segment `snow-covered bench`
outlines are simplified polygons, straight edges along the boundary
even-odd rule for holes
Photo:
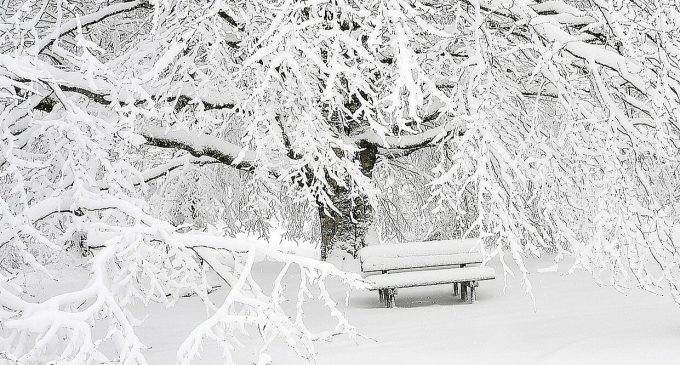
[[[475,239],[450,240],[404,243],[400,244],[380,245],[367,246],[359,251],[362,272],[366,281],[370,283],[372,290],[378,290],[380,302],[385,303],[386,307],[394,307],[396,289],[401,288],[453,283],[454,296],[460,294],[462,300],[472,303],[476,298],[475,290],[479,281],[493,279],[495,275],[494,268],[468,265],[481,264],[483,257],[479,250],[479,241]]]

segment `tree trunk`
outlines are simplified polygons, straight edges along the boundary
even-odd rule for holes
[[[321,259],[326,260],[333,249],[340,249],[345,251],[356,257],[357,252],[366,245],[366,235],[373,223],[374,211],[367,198],[364,194],[350,191],[331,182],[333,188],[329,195],[338,212],[319,206],[319,212],[321,231]],[[374,145],[364,145],[356,157],[359,161],[364,175],[372,178],[372,171],[376,161],[377,149]]]
[[[365,237],[373,221],[373,209],[370,205],[365,197],[357,197],[351,199],[346,189],[342,189],[338,193],[332,197],[333,204],[340,212],[331,211],[322,207],[319,208],[319,212],[321,225],[321,259],[326,260],[330,252],[334,249],[341,249],[351,254],[355,257],[358,250],[365,246]]]

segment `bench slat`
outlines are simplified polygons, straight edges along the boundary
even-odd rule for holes
[[[362,271],[367,272],[385,270],[410,269],[466,264],[479,263],[483,262],[483,256],[478,253],[460,253],[462,254],[444,255],[416,256],[404,257],[372,257],[362,260]]]
[[[479,251],[480,243],[478,239],[466,239],[462,240],[452,240],[432,241],[368,246],[358,251],[363,272],[386,270],[406,269],[424,267],[454,265],[482,262],[483,256]]]
[[[466,267],[464,268],[456,268],[436,270],[414,271],[393,273],[381,274],[368,276],[364,279],[371,284],[372,290],[388,288],[401,288],[442,284],[449,283],[487,280],[495,278],[495,272],[493,268],[487,267]]]

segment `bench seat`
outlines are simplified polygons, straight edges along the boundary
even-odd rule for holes
[[[460,268],[455,268],[435,270],[412,271],[371,275],[364,279],[371,284],[371,290],[395,288],[402,288],[443,284],[463,282],[471,282],[494,279],[495,275],[494,269],[489,267],[464,267]]]

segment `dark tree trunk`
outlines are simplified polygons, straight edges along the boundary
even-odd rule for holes
[[[373,209],[364,196],[350,198],[349,193],[344,189],[336,189],[336,193],[332,199],[333,203],[340,212],[330,211],[329,209],[319,208],[320,221],[321,225],[321,259],[325,261],[330,252],[335,249],[340,249],[352,254],[354,257],[359,249],[365,246],[365,237],[373,221]]]
[[[321,259],[325,261],[332,250],[339,249],[346,251],[356,257],[357,251],[366,245],[366,235],[373,223],[374,211],[367,198],[364,194],[351,191],[333,184],[332,191],[330,195],[333,203],[339,212],[333,211],[319,207],[319,211],[321,231]],[[364,175],[372,178],[372,171],[376,161],[377,147],[368,144],[359,147],[363,148],[356,156],[360,163]]]

